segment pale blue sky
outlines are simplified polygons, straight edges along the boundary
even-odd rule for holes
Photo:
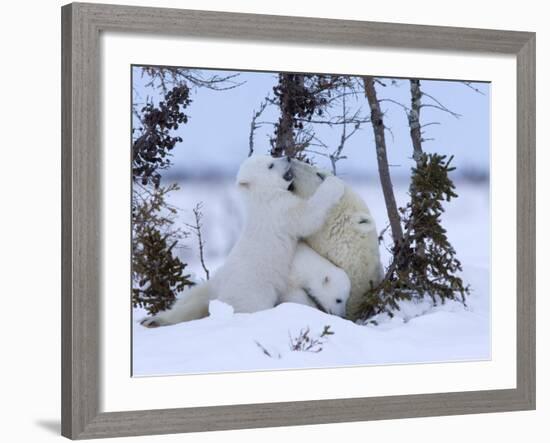
[[[238,78],[244,85],[227,91],[214,91],[203,88],[193,90],[191,96],[193,101],[187,111],[189,122],[177,131],[184,141],[173,150],[173,166],[169,172],[178,173],[206,170],[233,174],[248,154],[248,139],[252,114],[277,82],[277,74],[271,73],[242,72]],[[461,117],[457,119],[449,114],[433,108],[422,108],[421,124],[436,121],[441,124],[427,126],[424,137],[435,139],[424,143],[424,150],[454,155],[458,170],[473,169],[485,173],[489,171],[490,153],[490,84],[480,82],[473,85],[485,95],[476,92],[461,82],[421,80],[422,90],[434,97]],[[406,175],[410,172],[412,148],[405,109],[389,102],[382,102],[382,108],[385,113],[385,123],[392,131],[386,133],[389,160],[393,176]],[[376,161],[372,129],[368,123],[348,141],[344,150],[349,159],[338,162],[338,171],[340,175],[372,177],[376,176]],[[386,87],[377,86],[378,97],[391,99],[408,105],[410,101],[409,82],[397,78],[395,82],[385,79]],[[141,68],[134,67],[134,98],[139,101],[148,96],[156,97],[154,90],[145,87],[146,79],[141,78]],[[272,125],[266,125],[256,131],[255,142],[256,153],[266,153],[270,150],[269,137],[273,131]],[[340,137],[340,127],[329,128],[323,125],[316,127],[316,133],[328,146],[336,146]],[[260,120],[276,121],[279,111],[274,105],[266,109]],[[368,116],[368,105],[362,96],[355,101],[355,107],[360,107]],[[329,168],[329,161],[317,155],[315,160],[318,165]],[[230,74],[225,71],[208,70],[211,74],[222,75]],[[425,96],[424,103],[431,103]]]

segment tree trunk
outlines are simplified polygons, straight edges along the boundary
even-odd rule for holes
[[[411,139],[413,144],[413,159],[418,163],[423,152],[420,119],[421,97],[420,80],[416,79],[410,79],[411,103],[411,109],[408,115]]]
[[[410,79],[411,105],[411,109],[408,115],[409,129],[410,127],[410,134],[413,146],[413,156],[418,168],[420,165],[420,160],[423,152],[422,145],[422,139],[420,119],[421,101],[421,97],[422,95],[420,87],[420,79]],[[416,245],[418,256],[425,257],[425,243],[423,238],[419,238]],[[411,188],[411,194],[415,191]]]
[[[400,218],[393,191],[387,156],[385,136],[385,128],[382,114],[374,85],[374,81],[373,77],[363,77],[366,96],[371,110],[371,121],[374,133],[377,157],[379,175],[390,225],[395,246],[399,245],[403,237],[403,235]]]
[[[303,75],[288,74],[280,73],[280,81],[284,86],[282,89],[283,92],[280,98],[280,116],[276,127],[277,129],[275,144],[270,153],[275,157],[287,156],[294,157],[296,153],[296,145],[294,131],[294,114],[291,110],[295,107],[292,101],[297,99],[294,96],[295,91],[300,91],[303,89],[304,81]]]

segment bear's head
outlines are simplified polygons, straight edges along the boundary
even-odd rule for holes
[[[294,177],[290,167],[291,163],[289,158],[274,158],[270,156],[258,156],[250,157],[241,164],[237,177],[237,184],[240,189],[248,193],[255,193],[269,194],[275,191],[293,191],[293,181]]]
[[[304,162],[293,159],[291,161],[291,169],[294,176],[293,188],[293,192],[301,198],[308,198],[312,196],[323,181],[328,175],[332,175],[330,172],[323,170]]]
[[[350,279],[345,271],[328,260],[309,247],[307,244],[300,242],[297,247],[290,276],[290,284],[292,288],[300,288],[305,294],[312,304],[322,311],[343,317],[345,313],[347,301],[350,295],[351,287]]]
[[[347,299],[350,297],[351,284],[348,275],[342,269],[332,266],[328,271],[309,282],[308,286],[303,288],[309,299],[320,309],[330,314],[336,315],[341,317],[345,317]]]

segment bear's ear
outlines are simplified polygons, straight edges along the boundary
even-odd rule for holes
[[[239,180],[237,184],[238,184],[238,186],[243,188],[245,189],[249,189],[250,187],[250,182],[245,180]]]

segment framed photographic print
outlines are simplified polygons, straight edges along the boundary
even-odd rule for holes
[[[62,7],[63,147],[62,434],[70,438],[108,437],[534,409],[535,405],[535,37],[532,33],[76,3]]]

